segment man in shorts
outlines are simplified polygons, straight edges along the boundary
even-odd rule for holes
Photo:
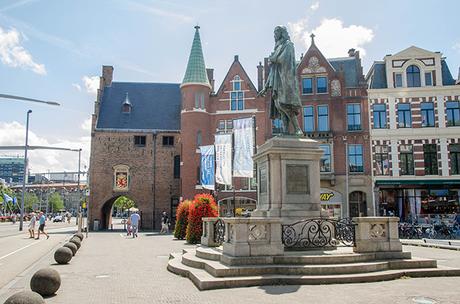
[[[40,237],[40,233],[42,233],[46,235],[47,239],[49,239],[49,236],[44,230],[46,219],[46,218],[43,212],[40,212],[39,217],[39,225],[38,234],[36,239],[37,241]]]
[[[137,237],[138,236],[137,232],[138,232],[139,223],[140,219],[140,215],[136,212],[134,212],[130,217],[132,230],[133,238]]]
[[[34,212],[30,213],[30,221],[28,227],[28,229],[30,236],[29,238],[35,238],[35,229],[36,219],[37,221],[36,216]]]

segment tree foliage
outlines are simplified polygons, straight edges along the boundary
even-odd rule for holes
[[[126,210],[136,206],[135,202],[129,198],[125,196],[120,196],[115,200],[114,205],[116,207],[123,210]]]
[[[188,243],[192,244],[196,244],[200,242],[203,228],[202,221],[203,217],[218,217],[217,205],[215,201],[213,196],[208,194],[197,194],[194,198],[193,202],[189,210],[188,222],[186,234],[186,239]]]
[[[24,211],[27,212],[33,211],[34,204],[38,204],[39,200],[36,194],[32,192],[25,192]],[[22,200],[22,193],[17,193],[16,195],[18,204],[14,206],[12,210],[20,210],[20,208]],[[11,204],[13,203],[8,203]]]
[[[174,233],[174,237],[181,240],[185,238],[187,229],[189,212],[190,206],[193,202],[189,200],[185,200],[180,203],[177,209],[176,216],[176,221]]]
[[[48,200],[50,209],[54,211],[52,212],[56,212],[62,209],[64,209],[64,202],[59,192],[54,192],[49,196]]]

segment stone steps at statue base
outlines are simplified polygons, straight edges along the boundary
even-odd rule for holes
[[[270,275],[248,276],[226,277],[214,277],[205,270],[192,267],[182,264],[181,257],[183,256],[179,253],[173,253],[167,267],[170,272],[189,278],[195,284],[198,289],[203,290],[245,287],[269,285],[308,285],[331,284],[356,283],[376,282],[381,281],[397,279],[403,277],[409,277],[413,278],[422,277],[460,276],[460,269],[456,269],[444,267],[411,269],[387,270],[367,273],[328,275],[278,275],[274,274]]]
[[[358,261],[354,261],[347,263],[343,263],[339,260],[334,264],[287,264],[269,263],[262,265],[247,265],[229,266],[219,261],[204,259],[196,255],[197,251],[192,249],[186,249],[182,255],[182,263],[187,266],[206,270],[210,274],[215,277],[229,277],[278,274],[283,275],[327,275],[348,274],[374,272],[395,269],[432,268],[436,268],[436,261],[429,259],[405,259],[381,261],[376,260],[363,262]]]
[[[303,252],[299,251],[285,252],[284,256],[266,256],[244,257],[233,257],[223,254],[221,247],[206,247],[198,246],[196,249],[196,256],[203,259],[217,261],[221,261],[223,264],[231,266],[244,265],[256,265],[279,264],[293,265],[294,264],[305,265],[328,264],[340,264],[395,259],[411,259],[411,252],[391,252],[369,253],[353,253],[351,247],[340,248],[334,252],[320,250]]]

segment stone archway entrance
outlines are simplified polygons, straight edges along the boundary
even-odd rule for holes
[[[113,222],[114,206],[118,199],[118,203],[121,198],[125,198],[128,200],[133,202],[133,204],[125,205],[120,204],[119,208],[117,209],[121,209],[121,212],[126,214],[129,215],[129,212],[126,212],[126,209],[128,209],[132,207],[136,207],[136,202],[129,197],[124,195],[118,195],[113,197],[108,200],[102,205],[101,212],[101,216],[99,224],[99,230],[101,230],[114,229]]]
[[[352,217],[367,216],[367,210],[366,195],[364,192],[360,191],[354,191],[349,194],[349,216]]]

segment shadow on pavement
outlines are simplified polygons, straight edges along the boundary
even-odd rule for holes
[[[277,286],[261,286],[257,288],[264,290],[266,294],[277,295],[285,294],[289,293],[293,293],[298,291],[300,287],[300,285],[281,285]]]

